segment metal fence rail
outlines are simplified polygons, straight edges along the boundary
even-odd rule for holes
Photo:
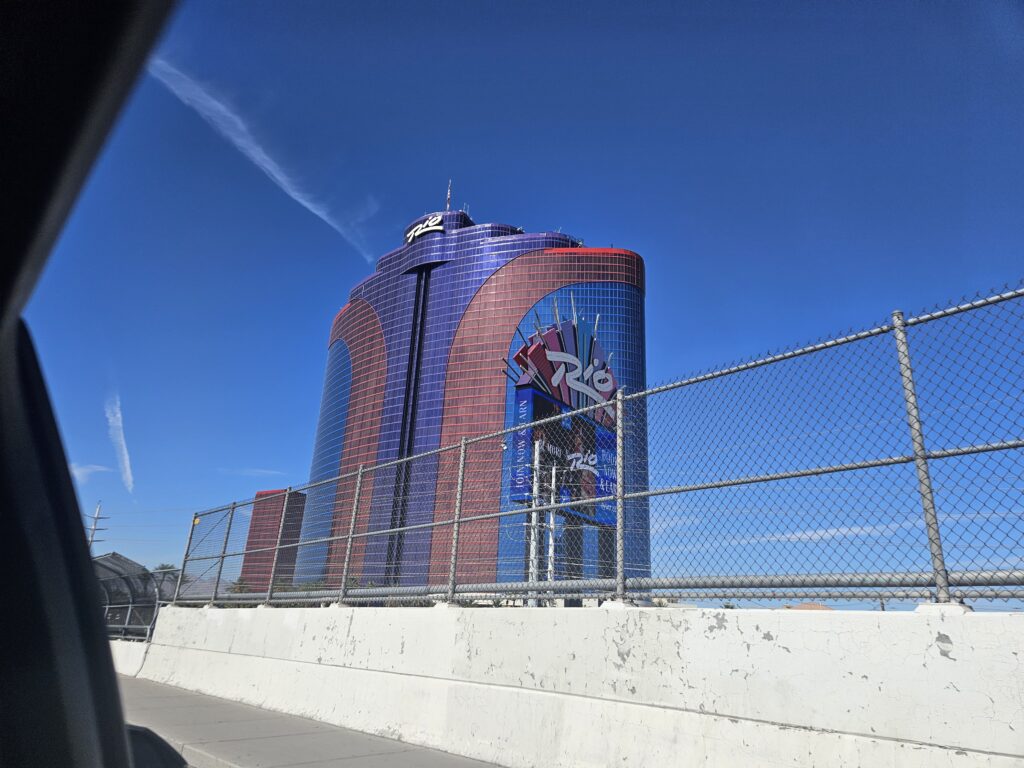
[[[644,600],[670,598],[726,600],[1004,600],[1024,598],[1024,287],[906,319],[900,311],[870,329],[634,393],[618,392],[615,400],[492,433],[464,438],[459,443],[194,515],[172,601],[184,604],[401,604],[446,601],[547,605],[586,598]]]
[[[159,570],[136,569],[122,573],[110,573],[108,569],[97,566],[97,580],[101,590],[103,614],[109,637],[144,639],[150,638],[160,605],[171,601],[179,576],[179,569]]]

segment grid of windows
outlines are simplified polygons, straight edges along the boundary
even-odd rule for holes
[[[338,313],[332,326],[329,342],[328,367],[311,473],[311,482],[352,473],[362,464],[371,464],[375,461],[381,420],[381,404],[385,383],[386,351],[382,329],[375,310],[364,300],[352,300]],[[352,511],[353,478],[345,477],[338,481],[310,488],[301,536],[304,541],[347,533]],[[299,548],[296,564],[295,583],[306,584],[321,582],[332,587],[340,584],[344,548],[333,542],[306,545]],[[353,559],[357,564],[362,561],[362,545],[353,549]],[[367,478],[365,499],[372,498],[372,478]],[[332,419],[344,411],[344,423],[338,428]],[[334,350],[346,349],[345,355]],[[360,530],[366,529],[361,521]]]
[[[511,361],[515,353],[540,325],[543,329],[554,322],[556,313],[563,321],[576,313],[578,328],[589,334],[597,323],[597,336],[606,354],[611,356],[611,368],[618,386],[628,393],[646,389],[644,335],[644,296],[638,286],[617,282],[591,282],[564,286],[541,299],[524,315],[508,348],[506,360]],[[569,515],[551,515],[554,530],[543,529],[541,537],[553,536],[552,549],[543,543],[539,548],[541,573],[548,571],[547,552],[553,553],[551,572],[558,579],[614,577],[614,531],[598,525],[581,524]],[[521,581],[526,579],[528,566],[527,516],[523,514],[500,518],[497,545],[497,581]],[[648,567],[649,561],[648,499],[628,500],[624,506],[626,561],[635,566]],[[501,509],[505,511],[517,507],[511,496],[513,474],[520,469],[513,451],[505,450],[502,454]],[[646,465],[646,442],[638,439],[626,448],[631,459],[625,471],[633,475]],[[505,428],[516,425],[516,385],[509,379],[505,386]],[[626,482],[628,488],[646,487],[645,478],[629,477]],[[630,442],[640,433],[635,428],[626,435]],[[542,474],[545,478],[549,460],[545,455]],[[650,573],[633,572],[631,576],[646,576]]]
[[[637,372],[636,386],[643,386],[643,328],[642,299],[644,283],[643,262],[636,253],[619,249],[572,248],[539,250],[520,256],[495,273],[479,291],[463,317],[454,340],[448,363],[448,381],[444,394],[444,417],[441,441],[444,445],[454,444],[464,437],[501,430],[506,426],[508,380],[502,371],[501,359],[508,356],[517,328],[532,317],[531,309],[554,292],[569,286],[588,284],[620,284],[634,288],[635,309],[627,309],[625,319],[613,321],[620,328],[632,327],[629,341],[620,352],[606,345],[614,355],[633,356]],[[467,476],[473,480],[463,491],[463,514],[467,516],[499,512],[502,492],[502,445],[496,444],[488,451],[482,447],[467,454]],[[496,519],[471,523],[459,539],[458,578],[461,582],[489,583],[496,580],[500,522]],[[454,492],[439,488],[433,519],[448,519],[454,506]],[[433,539],[430,561],[447,563],[450,556],[450,538],[440,534]],[[601,307],[602,323],[619,314],[623,310],[614,306]],[[630,376],[628,363],[623,373]]]
[[[569,236],[556,233],[524,234],[509,225],[487,224],[475,225],[465,212],[442,213],[445,231],[425,234],[412,243],[380,258],[375,274],[355,288],[352,295],[366,300],[379,311],[388,351],[388,367],[377,461],[382,462],[439,448],[447,365],[453,338],[467,306],[488,279],[508,261],[528,251],[552,247],[570,247],[576,242]],[[396,523],[415,525],[433,520],[436,471],[436,463],[428,460],[414,462],[407,470],[396,467],[374,473],[375,493],[367,523],[371,530],[384,530]],[[431,531],[421,530],[390,537],[374,537],[366,541],[364,583],[412,585],[424,583],[430,557]],[[406,386],[411,354],[419,355],[416,409],[407,415]],[[430,271],[430,289],[423,307],[417,307],[417,283],[424,268]],[[407,451],[402,446],[403,426],[413,435]],[[422,309],[424,320],[417,335],[416,309]],[[405,470],[412,476],[399,476]]]
[[[343,444],[348,416],[352,374],[351,358],[347,344],[339,339],[330,344],[319,418],[314,445],[310,481],[315,482],[335,477],[340,469]],[[334,501],[337,489],[337,481],[309,489],[307,511],[302,523],[300,540],[324,538],[330,535],[333,522]],[[302,547],[296,556],[295,581],[301,584],[321,578],[327,553],[327,544],[315,544]]]
[[[376,271],[354,288],[332,331],[327,376],[311,480],[356,470],[360,464],[383,463],[504,426],[505,381],[500,361],[526,311],[553,291],[574,283],[624,284],[633,287],[631,318],[639,317],[628,340],[605,346],[620,358],[632,355],[639,378],[628,373],[627,387],[643,386],[642,260],[630,251],[582,248],[574,238],[560,233],[527,234],[506,224],[476,224],[463,212],[446,212],[441,215],[445,231],[426,233],[378,260]],[[360,487],[356,531],[381,530],[451,517],[453,488],[439,486],[437,457],[367,473]],[[355,585],[433,583],[447,567],[449,546],[426,530],[356,539],[350,570]],[[354,480],[333,483],[316,505],[310,495],[301,539],[347,534],[352,512]],[[329,550],[311,543],[300,550],[296,581],[340,584],[345,544],[337,543]],[[599,286],[592,289],[595,312],[598,304],[612,340],[619,297]],[[500,502],[500,460],[488,500],[493,510]],[[348,350],[351,372],[333,355],[339,338]],[[351,401],[340,416],[346,379]],[[490,576],[494,577],[492,545]],[[623,360],[623,371],[633,364]],[[443,561],[444,569],[430,566]]]

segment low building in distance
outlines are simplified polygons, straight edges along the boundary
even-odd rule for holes
[[[301,492],[278,489],[261,491],[256,494],[251,514],[241,571],[234,588],[238,592],[262,592],[268,590],[272,571],[275,575],[275,585],[291,585],[297,553],[297,544],[301,532],[306,500],[306,495]],[[280,545],[275,568],[275,551],[279,541]]]

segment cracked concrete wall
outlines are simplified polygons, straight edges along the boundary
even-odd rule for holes
[[[707,766],[766,765],[1024,766],[1024,615],[1011,613],[901,612],[664,609],[306,608],[205,609],[162,608],[151,645],[137,672],[140,677],[511,766],[695,765]]]

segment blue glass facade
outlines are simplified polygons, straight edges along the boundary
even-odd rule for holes
[[[341,339],[330,344],[321,404],[314,445],[310,482],[315,483],[338,476],[347,419],[352,375],[351,360],[347,345]],[[331,535],[334,502],[337,491],[337,482],[329,482],[312,488],[307,492],[305,513],[300,535],[300,541],[325,538]],[[296,558],[295,583],[307,583],[323,579],[323,572],[328,550],[327,543],[308,545],[300,548]]]
[[[523,339],[532,335],[539,324],[551,323],[560,311],[562,317],[574,306],[580,328],[590,331],[597,322],[597,334],[605,350],[612,353],[612,367],[619,387],[626,392],[642,391],[646,386],[646,364],[642,330],[645,326],[643,293],[637,286],[618,282],[591,282],[568,285],[550,293],[534,304],[523,317],[509,346],[506,360],[512,360]],[[555,514],[554,566],[557,578],[611,578],[614,574],[614,532],[595,525],[574,525],[571,517]],[[499,531],[498,558],[498,581],[521,581],[527,576],[527,514],[502,517]],[[649,576],[649,536],[647,499],[627,501],[625,508],[625,563],[637,565],[631,569],[630,576]],[[641,413],[642,403],[633,403],[630,414],[631,429],[627,430],[626,454],[630,459],[625,468],[627,489],[646,488],[646,432]],[[513,473],[522,469],[513,450],[503,453],[502,510],[514,510],[518,504],[512,499]],[[517,386],[510,379],[506,385],[504,428],[517,425]],[[539,547],[541,574],[546,570],[547,543]],[[562,497],[556,500],[564,503],[570,499]]]

